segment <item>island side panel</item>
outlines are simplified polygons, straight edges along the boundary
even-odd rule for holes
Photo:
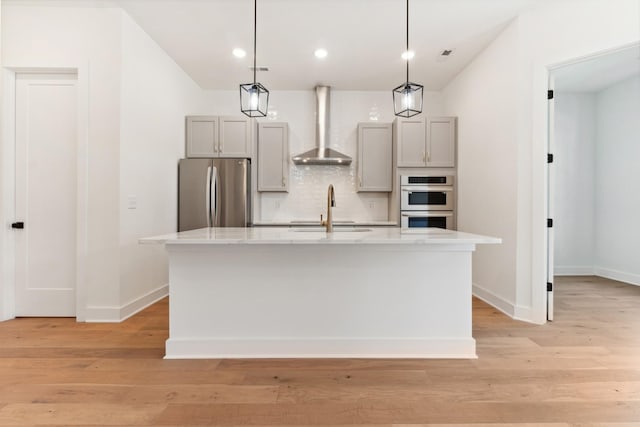
[[[238,244],[234,245],[168,244],[170,264],[170,337],[167,343],[167,358],[232,357],[475,357],[475,343],[471,334],[471,253],[474,245],[264,245]]]

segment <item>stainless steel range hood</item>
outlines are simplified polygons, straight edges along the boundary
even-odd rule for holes
[[[315,86],[317,111],[316,116],[316,148],[297,155],[292,158],[294,164],[301,165],[338,165],[347,166],[351,164],[352,158],[329,148],[330,92],[330,86]]]

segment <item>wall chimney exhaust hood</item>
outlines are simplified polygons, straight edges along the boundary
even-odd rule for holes
[[[310,150],[293,157],[294,164],[301,165],[336,165],[347,166],[351,164],[352,158],[329,148],[329,128],[330,110],[329,106],[330,102],[330,86],[315,86],[317,111],[316,114],[316,147]]]

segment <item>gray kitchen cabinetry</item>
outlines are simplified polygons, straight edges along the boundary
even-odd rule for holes
[[[368,122],[358,124],[357,190],[359,192],[391,192],[393,180],[393,148],[392,127],[392,123],[372,123]]]
[[[258,146],[257,150],[258,186],[258,191],[283,192],[287,192],[289,188],[289,156],[288,127],[287,123],[266,122],[258,124]]]
[[[397,162],[397,167],[455,167],[455,152],[456,140],[455,133],[456,117],[427,117],[423,118],[395,119],[394,136],[396,140]]]
[[[455,163],[456,135],[455,136],[456,121],[456,117],[426,117],[426,151],[427,149],[426,164],[427,167],[455,167]]]
[[[186,157],[193,158],[250,158],[252,153],[251,146],[251,122],[248,118],[224,116],[187,116],[186,121]]]

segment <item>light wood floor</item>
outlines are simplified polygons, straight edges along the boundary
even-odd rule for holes
[[[600,278],[558,278],[556,298],[556,321],[541,327],[511,320],[480,301],[474,301],[474,335],[477,339],[479,360],[162,360],[164,341],[167,337],[167,299],[121,324],[79,324],[70,319],[21,319],[0,323],[0,426],[154,425],[171,426],[224,425],[268,425],[451,426],[640,427],[640,288]]]

